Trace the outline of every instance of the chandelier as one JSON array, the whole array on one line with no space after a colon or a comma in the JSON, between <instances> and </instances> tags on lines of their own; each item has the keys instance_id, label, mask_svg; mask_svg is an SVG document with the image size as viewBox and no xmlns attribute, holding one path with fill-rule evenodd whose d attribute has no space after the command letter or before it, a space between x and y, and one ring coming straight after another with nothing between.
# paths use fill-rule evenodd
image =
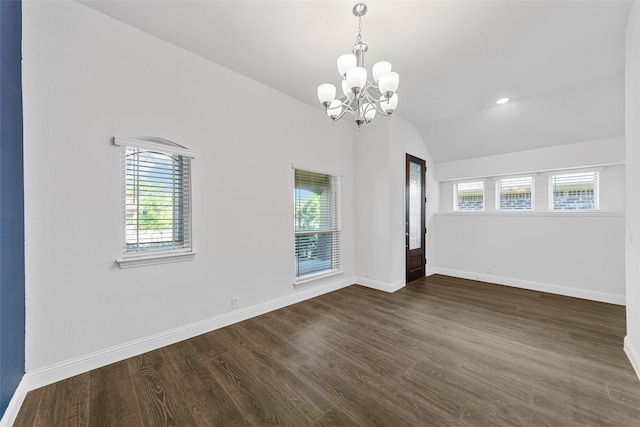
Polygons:
<instances>
[{"instance_id":1,"label":"chandelier","mask_svg":"<svg viewBox=\"0 0 640 427\"><path fill-rule=\"evenodd\" d=\"M317 93L319 101L325 108L326 114L335 122L343 117L347 112L353 115L358 128L364 123L370 124L377 112L388 117L395 111L398 101L397 89L399 84L399 74L391 71L392 66L389 62L383 61L374 64L372 68L372 80L368 80L367 71L364 64L364 57L369 47L362 40L362 17L367 11L367 6L363 3L358 3L353 8L353 14L358 17L358 34L352 49L352 53L341 55L337 61L338 72L342 78L341 88L344 95L336 100L336 87L332 84L325 83L318 86Z\"/></svg>"}]
</instances>

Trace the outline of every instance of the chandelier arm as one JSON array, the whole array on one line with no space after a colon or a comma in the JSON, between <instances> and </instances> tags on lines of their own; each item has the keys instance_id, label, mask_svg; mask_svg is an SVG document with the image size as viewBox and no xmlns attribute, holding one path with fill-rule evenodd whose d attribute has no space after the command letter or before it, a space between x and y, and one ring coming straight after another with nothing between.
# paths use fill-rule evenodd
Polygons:
<instances>
[{"instance_id":1,"label":"chandelier arm","mask_svg":"<svg viewBox=\"0 0 640 427\"><path fill-rule=\"evenodd\" d=\"M376 83L374 82L369 82L366 87L368 92L370 92L374 93L372 94L378 97L378 99L383 96L379 89Z\"/></svg>"},{"instance_id":2,"label":"chandelier arm","mask_svg":"<svg viewBox=\"0 0 640 427\"><path fill-rule=\"evenodd\" d=\"M348 96L344 96L338 99L342 104L342 111L341 113L337 115L335 119L332 119L334 123L341 119L345 114L350 113L353 117L357 117L355 111L351 105L355 99L350 95Z\"/></svg>"},{"instance_id":3,"label":"chandelier arm","mask_svg":"<svg viewBox=\"0 0 640 427\"><path fill-rule=\"evenodd\" d=\"M382 110L379 106L377 102L375 103L373 103L373 108L380 114L388 117L392 115Z\"/></svg>"},{"instance_id":4,"label":"chandelier arm","mask_svg":"<svg viewBox=\"0 0 640 427\"><path fill-rule=\"evenodd\" d=\"M354 100L351 100L351 102L347 104L348 103L343 104L344 111L343 111L342 115L348 111L349 112L355 117L356 117L356 110L352 105L352 104Z\"/></svg>"},{"instance_id":5,"label":"chandelier arm","mask_svg":"<svg viewBox=\"0 0 640 427\"><path fill-rule=\"evenodd\" d=\"M370 88L371 89L373 88L371 87L365 87L363 91L361 92L364 92L364 99L365 97L368 102L376 102L379 100L375 98L369 93Z\"/></svg>"},{"instance_id":6,"label":"chandelier arm","mask_svg":"<svg viewBox=\"0 0 640 427\"><path fill-rule=\"evenodd\" d=\"M343 108L341 113L334 119L332 119L334 123L339 120L348 112L352 114L355 118L355 114L350 104L343 102L342 104Z\"/></svg>"},{"instance_id":7,"label":"chandelier arm","mask_svg":"<svg viewBox=\"0 0 640 427\"><path fill-rule=\"evenodd\" d=\"M369 93L369 89L371 89L375 96L376 95L382 96L377 88L378 87L372 86L363 91L365 94L366 99L373 107L377 112L385 116L389 116L392 115L388 113L380 108L379 103L379 96L378 99L377 99Z\"/></svg>"},{"instance_id":8,"label":"chandelier arm","mask_svg":"<svg viewBox=\"0 0 640 427\"><path fill-rule=\"evenodd\" d=\"M372 97L374 102L373 105L377 112L385 116L389 117L392 115L380 108L379 103L380 105L380 100L383 96L376 84L367 89L370 89L372 93L373 91L373 97L367 90L367 95Z\"/></svg>"}]
</instances>

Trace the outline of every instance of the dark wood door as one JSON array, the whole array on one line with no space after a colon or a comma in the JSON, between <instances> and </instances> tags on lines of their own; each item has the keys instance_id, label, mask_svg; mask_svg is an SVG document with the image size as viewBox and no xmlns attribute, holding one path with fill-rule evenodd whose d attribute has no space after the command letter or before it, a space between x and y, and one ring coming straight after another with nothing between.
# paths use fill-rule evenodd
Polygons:
<instances>
[{"instance_id":1,"label":"dark wood door","mask_svg":"<svg viewBox=\"0 0 640 427\"><path fill-rule=\"evenodd\" d=\"M425 184L426 166L425 161L416 157L406 154L406 166L405 213L406 217L405 228L406 262L406 283L413 281L425 276L426 264L425 252L426 240L425 211L426 206Z\"/></svg>"}]
</instances>

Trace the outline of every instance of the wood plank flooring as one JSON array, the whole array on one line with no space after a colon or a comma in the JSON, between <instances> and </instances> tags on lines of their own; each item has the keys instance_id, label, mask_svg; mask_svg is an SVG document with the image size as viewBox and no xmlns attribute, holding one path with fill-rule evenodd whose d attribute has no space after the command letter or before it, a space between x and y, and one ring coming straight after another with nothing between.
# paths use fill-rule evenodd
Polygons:
<instances>
[{"instance_id":1,"label":"wood plank flooring","mask_svg":"<svg viewBox=\"0 0 640 427\"><path fill-rule=\"evenodd\" d=\"M622 349L625 330L624 307L436 275L415 282L392 295L355 285L29 392L13 426L465 426L640 426L640 383Z\"/></svg>"}]
</instances>

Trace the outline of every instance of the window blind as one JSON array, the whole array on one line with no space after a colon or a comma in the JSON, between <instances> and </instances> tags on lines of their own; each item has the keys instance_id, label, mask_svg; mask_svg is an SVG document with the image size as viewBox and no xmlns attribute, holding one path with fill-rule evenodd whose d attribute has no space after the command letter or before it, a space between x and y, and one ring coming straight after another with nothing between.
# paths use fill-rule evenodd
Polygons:
<instances>
[{"instance_id":1,"label":"window blind","mask_svg":"<svg viewBox=\"0 0 640 427\"><path fill-rule=\"evenodd\" d=\"M529 176L527 177L507 178L499 180L498 185L499 201L497 209L501 210L532 210L533 206L533 177Z\"/></svg>"},{"instance_id":2,"label":"window blind","mask_svg":"<svg viewBox=\"0 0 640 427\"><path fill-rule=\"evenodd\" d=\"M295 189L294 193L295 217L295 268L296 278L340 270L340 229L339 206L339 177L321 173L295 169Z\"/></svg>"},{"instance_id":3,"label":"window blind","mask_svg":"<svg viewBox=\"0 0 640 427\"><path fill-rule=\"evenodd\" d=\"M468 182L461 182L456 184L456 195L454 199L454 209L461 211L478 211L484 209L484 181L472 181Z\"/></svg>"},{"instance_id":4,"label":"window blind","mask_svg":"<svg viewBox=\"0 0 640 427\"><path fill-rule=\"evenodd\" d=\"M551 205L553 210L593 210L598 209L598 172L588 172L584 173L575 173L550 176L550 187Z\"/></svg>"},{"instance_id":5,"label":"window blind","mask_svg":"<svg viewBox=\"0 0 640 427\"><path fill-rule=\"evenodd\" d=\"M166 153L128 146L122 146L122 153L124 216L124 241L123 254L128 255L166 251L191 250L191 163L189 157L177 154Z\"/></svg>"}]
</instances>

